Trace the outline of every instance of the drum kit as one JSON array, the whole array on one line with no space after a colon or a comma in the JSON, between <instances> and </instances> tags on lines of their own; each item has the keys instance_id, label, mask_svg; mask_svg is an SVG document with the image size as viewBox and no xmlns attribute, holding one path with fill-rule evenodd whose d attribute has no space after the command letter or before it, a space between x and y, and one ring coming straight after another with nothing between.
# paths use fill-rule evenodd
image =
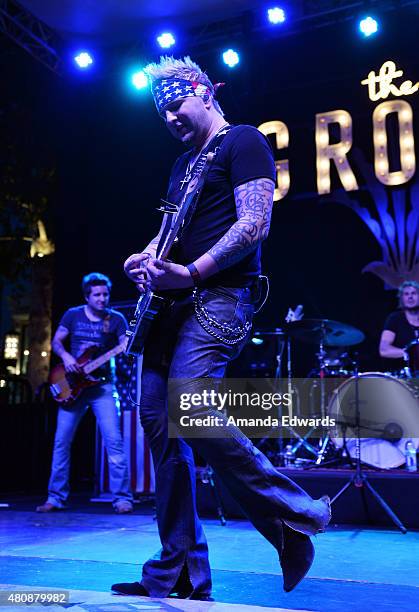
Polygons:
<instances>
[{"instance_id":1,"label":"drum kit","mask_svg":"<svg viewBox=\"0 0 419 612\"><path fill-rule=\"evenodd\" d=\"M328 319L295 319L288 317L285 329L272 332L256 332L255 336L271 333L277 337L276 378L282 378L282 356L286 346L287 360L286 366L288 383L292 387L293 379L291 352L293 342L302 342L317 346L318 367L310 373L308 382L312 387L309 395L316 398L315 411L322 420L326 417L339 425L335 428L315 428L304 437L294 429L288 428L289 432L286 436L286 448L283 439L278 440L277 459L289 462L286 457L291 452L296 465L309 468L328 464L332 454L331 463L347 461L351 464L359 452L363 464L382 469L398 468L404 464L406 439L412 439L417 449L419 442L419 396L416 376L419 371L419 338L405 348L409 358L408 365L400 373L366 372L359 373L357 363L349 357L346 349L360 344L364 339L364 333L351 325ZM365 429L365 413L374 414L374 427L370 426L370 433L355 425L355 403L361 416L361 427Z\"/></svg>"}]
</instances>

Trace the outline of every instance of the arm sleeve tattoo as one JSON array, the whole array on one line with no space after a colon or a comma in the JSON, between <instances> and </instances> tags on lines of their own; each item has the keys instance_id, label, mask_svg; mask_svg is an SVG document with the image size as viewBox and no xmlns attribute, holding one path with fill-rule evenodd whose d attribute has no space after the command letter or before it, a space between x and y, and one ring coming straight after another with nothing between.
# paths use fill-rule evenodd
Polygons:
<instances>
[{"instance_id":1,"label":"arm sleeve tattoo","mask_svg":"<svg viewBox=\"0 0 419 612\"><path fill-rule=\"evenodd\" d=\"M272 209L274 189L274 182L266 177L248 182L237 187L234 191L238 219L215 245L207 252L216 262L220 270L227 268L240 260L259 245L268 235Z\"/></svg>"}]
</instances>

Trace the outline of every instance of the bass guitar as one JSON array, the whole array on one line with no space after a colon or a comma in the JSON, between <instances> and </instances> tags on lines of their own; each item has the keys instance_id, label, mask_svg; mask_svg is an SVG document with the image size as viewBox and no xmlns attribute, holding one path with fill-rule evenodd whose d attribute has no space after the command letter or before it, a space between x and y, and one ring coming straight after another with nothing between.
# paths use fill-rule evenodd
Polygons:
<instances>
[{"instance_id":1,"label":"bass guitar","mask_svg":"<svg viewBox=\"0 0 419 612\"><path fill-rule=\"evenodd\" d=\"M166 219L156 253L156 259L164 260L168 258L171 249L176 240L185 220L187 213L191 206L196 204L205 181L214 153L210 152L206 156L205 164L199 174L190 181L187 191L179 207L166 202L166 207L159 209L166 214ZM150 326L166 302L165 298L148 289L139 298L134 315L129 323L129 327L126 333L128 338L127 346L125 351L127 355L138 356L143 352L145 342Z\"/></svg>"},{"instance_id":2,"label":"bass guitar","mask_svg":"<svg viewBox=\"0 0 419 612\"><path fill-rule=\"evenodd\" d=\"M61 404L65 405L69 405L76 400L84 389L99 384L103 382L100 378L96 378L90 374L114 357L125 350L125 343L118 345L93 360L92 355L97 347L90 347L83 352L77 360L77 362L82 368L82 372L72 373L66 372L64 364L59 364L51 370L48 381L51 393L54 399Z\"/></svg>"}]
</instances>

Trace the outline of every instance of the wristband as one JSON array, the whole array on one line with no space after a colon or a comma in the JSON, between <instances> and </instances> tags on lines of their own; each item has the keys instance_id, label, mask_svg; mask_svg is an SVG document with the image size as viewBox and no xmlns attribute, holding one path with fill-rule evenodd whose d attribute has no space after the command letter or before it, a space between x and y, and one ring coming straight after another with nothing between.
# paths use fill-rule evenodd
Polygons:
<instances>
[{"instance_id":1,"label":"wristband","mask_svg":"<svg viewBox=\"0 0 419 612\"><path fill-rule=\"evenodd\" d=\"M195 265L192 263L185 266L188 270L191 276L193 283L194 286L198 286L201 282L202 280L198 270Z\"/></svg>"}]
</instances>

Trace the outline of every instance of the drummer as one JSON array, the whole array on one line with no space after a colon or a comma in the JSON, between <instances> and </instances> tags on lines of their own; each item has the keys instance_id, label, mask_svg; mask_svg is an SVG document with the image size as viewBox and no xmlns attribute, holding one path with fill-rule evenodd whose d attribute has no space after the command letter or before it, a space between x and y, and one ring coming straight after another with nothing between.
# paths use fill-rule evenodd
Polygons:
<instances>
[{"instance_id":1,"label":"drummer","mask_svg":"<svg viewBox=\"0 0 419 612\"><path fill-rule=\"evenodd\" d=\"M419 338L419 283L412 281L404 281L398 289L399 309L391 313L386 319L380 341L379 348L379 352L381 357L394 360L398 360L397 365L401 364L401 360L408 361L408 357L405 348L413 341Z\"/></svg>"}]
</instances>

